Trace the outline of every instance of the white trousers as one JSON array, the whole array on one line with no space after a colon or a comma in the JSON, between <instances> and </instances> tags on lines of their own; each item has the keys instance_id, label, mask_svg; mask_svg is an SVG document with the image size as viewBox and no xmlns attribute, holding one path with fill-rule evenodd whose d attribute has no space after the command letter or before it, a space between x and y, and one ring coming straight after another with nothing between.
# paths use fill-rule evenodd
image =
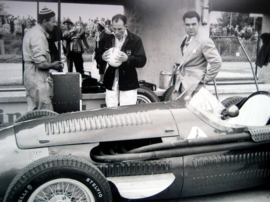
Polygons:
<instances>
[{"instance_id":1,"label":"white trousers","mask_svg":"<svg viewBox=\"0 0 270 202\"><path fill-rule=\"evenodd\" d=\"M135 105L137 101L137 89L133 90L125 91L119 91L119 88L114 89L116 90L107 90L106 88L106 103L107 107L113 107L118 106L119 102L120 104L120 106L131 105Z\"/></svg>"}]
</instances>

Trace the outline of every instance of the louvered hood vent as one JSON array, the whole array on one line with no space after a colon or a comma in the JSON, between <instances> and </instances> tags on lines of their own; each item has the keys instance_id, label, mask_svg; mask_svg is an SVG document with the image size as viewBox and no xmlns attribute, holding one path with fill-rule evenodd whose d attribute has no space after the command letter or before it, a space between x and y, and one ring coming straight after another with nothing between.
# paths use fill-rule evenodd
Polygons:
<instances>
[{"instance_id":1,"label":"louvered hood vent","mask_svg":"<svg viewBox=\"0 0 270 202\"><path fill-rule=\"evenodd\" d=\"M77 118L66 120L53 122L49 122L45 123L45 130L47 135L52 135L66 133L71 133L83 131L87 131L103 129L119 127L135 125L138 125L151 124L151 121L147 112L138 112L136 113L130 113L111 115L103 115L91 117L87 117Z\"/></svg>"}]
</instances>

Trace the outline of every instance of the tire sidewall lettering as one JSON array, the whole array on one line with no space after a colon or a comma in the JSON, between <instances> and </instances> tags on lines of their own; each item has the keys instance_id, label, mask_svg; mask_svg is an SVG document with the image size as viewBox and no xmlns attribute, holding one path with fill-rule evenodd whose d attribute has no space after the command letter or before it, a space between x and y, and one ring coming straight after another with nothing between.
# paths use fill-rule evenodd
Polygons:
<instances>
[{"instance_id":1,"label":"tire sidewall lettering","mask_svg":"<svg viewBox=\"0 0 270 202\"><path fill-rule=\"evenodd\" d=\"M32 183L25 186L24 187L19 195L18 200L18 202L27 202L27 201L33 192L40 186L48 181L59 178L64 178L75 179L81 182L87 186L91 191L96 199L102 200L103 196L104 196L98 182L94 179L87 176L87 174L79 172L72 172L68 169L65 170L60 172L59 170L49 170L41 174L36 177L29 183Z\"/></svg>"},{"instance_id":2,"label":"tire sidewall lettering","mask_svg":"<svg viewBox=\"0 0 270 202\"><path fill-rule=\"evenodd\" d=\"M37 195L47 190L47 186L55 183L67 183L67 187L71 183L84 193L90 198L94 198L96 202L112 202L112 195L111 188L108 182L103 174L99 170L96 166L86 161L86 160L71 156L52 156L48 157L45 157L36 161L32 163L26 167L19 173L15 177L12 181L7 190L4 198L4 202L9 202L13 201L20 202L27 202L31 198L37 197ZM57 197L58 193L56 191L56 195L52 196L49 192L48 199L49 201L51 197ZM67 193L71 193L75 190L73 188L70 192L68 191ZM59 188L64 191L66 189L65 187ZM38 189L39 193L36 192Z\"/></svg>"},{"instance_id":3,"label":"tire sidewall lettering","mask_svg":"<svg viewBox=\"0 0 270 202\"><path fill-rule=\"evenodd\" d=\"M94 189L96 192L98 197L101 198L103 197L102 191L101 190L97 184L96 185L95 181L90 178L86 178L86 182L90 184L88 185L91 185Z\"/></svg>"}]
</instances>

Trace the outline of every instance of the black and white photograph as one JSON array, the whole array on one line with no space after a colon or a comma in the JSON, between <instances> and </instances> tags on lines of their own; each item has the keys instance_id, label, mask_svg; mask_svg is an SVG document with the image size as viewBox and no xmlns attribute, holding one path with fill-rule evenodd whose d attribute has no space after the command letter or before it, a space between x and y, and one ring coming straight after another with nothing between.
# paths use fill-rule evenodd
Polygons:
<instances>
[{"instance_id":1,"label":"black and white photograph","mask_svg":"<svg viewBox=\"0 0 270 202\"><path fill-rule=\"evenodd\" d=\"M270 11L270 1L262 0L75 0L0 0L0 202L185 202L270 202Z\"/></svg>"}]
</instances>

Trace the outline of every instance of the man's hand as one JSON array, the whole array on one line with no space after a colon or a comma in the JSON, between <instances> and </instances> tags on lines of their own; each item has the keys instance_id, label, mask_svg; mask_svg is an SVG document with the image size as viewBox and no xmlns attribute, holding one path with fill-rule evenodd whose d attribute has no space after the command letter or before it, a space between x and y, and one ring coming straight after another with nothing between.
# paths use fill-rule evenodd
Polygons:
<instances>
[{"instance_id":1,"label":"man's hand","mask_svg":"<svg viewBox=\"0 0 270 202\"><path fill-rule=\"evenodd\" d=\"M116 57L116 60L119 60L121 62L125 62L129 59L128 58L127 54L121 51L120 52Z\"/></svg>"},{"instance_id":2,"label":"man's hand","mask_svg":"<svg viewBox=\"0 0 270 202\"><path fill-rule=\"evenodd\" d=\"M110 51L108 50L104 52L102 56L102 59L107 62L108 62L108 61L110 57Z\"/></svg>"},{"instance_id":3,"label":"man's hand","mask_svg":"<svg viewBox=\"0 0 270 202\"><path fill-rule=\"evenodd\" d=\"M128 57L124 52L120 51L119 52L115 57L115 60L120 63L125 62L128 60ZM111 52L112 51L108 50L107 51L103 53L102 58L104 61L108 62L110 58Z\"/></svg>"},{"instance_id":4,"label":"man's hand","mask_svg":"<svg viewBox=\"0 0 270 202\"><path fill-rule=\"evenodd\" d=\"M53 65L52 69L56 70L60 72L63 70L63 65L61 61L56 61L52 63L52 67Z\"/></svg>"},{"instance_id":5,"label":"man's hand","mask_svg":"<svg viewBox=\"0 0 270 202\"><path fill-rule=\"evenodd\" d=\"M63 63L61 61L57 61L50 63L46 61L43 62L35 65L36 67L42 70L48 70L53 69L58 71L62 71L63 67Z\"/></svg>"}]
</instances>

